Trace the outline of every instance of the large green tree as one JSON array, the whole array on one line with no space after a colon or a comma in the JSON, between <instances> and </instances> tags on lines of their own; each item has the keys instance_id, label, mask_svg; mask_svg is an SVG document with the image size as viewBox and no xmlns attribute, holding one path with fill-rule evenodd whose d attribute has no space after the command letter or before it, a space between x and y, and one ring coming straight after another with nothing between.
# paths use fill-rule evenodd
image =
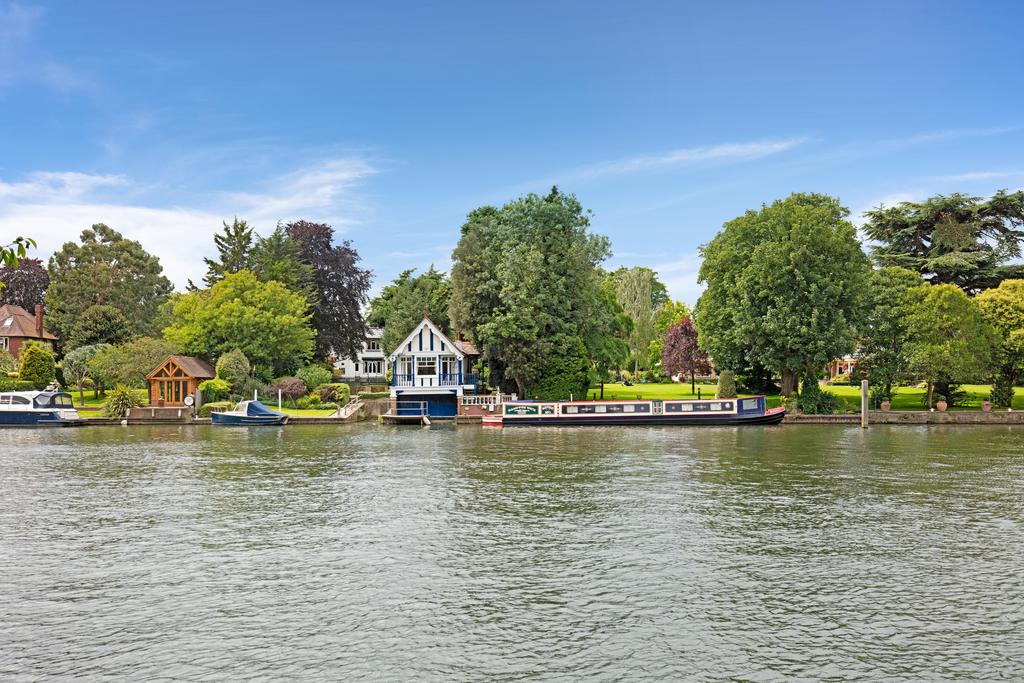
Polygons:
<instances>
[{"instance_id":1,"label":"large green tree","mask_svg":"<svg viewBox=\"0 0 1024 683\"><path fill-rule=\"evenodd\" d=\"M685 318L693 316L689 306L684 302L668 299L659 312L657 321L655 325L655 335L648 347L648 367L660 366L662 359L662 350L668 329L673 325L680 322Z\"/></svg>"},{"instance_id":2,"label":"large green tree","mask_svg":"<svg viewBox=\"0 0 1024 683\"><path fill-rule=\"evenodd\" d=\"M605 382L611 378L612 374L619 370L627 360L630 352L629 339L633 326L633 322L620 305L613 290L607 283L603 283L593 301L594 310L585 329L584 345L591 364L591 374L590 383L600 384L600 397L603 399Z\"/></svg>"},{"instance_id":3,"label":"large green tree","mask_svg":"<svg viewBox=\"0 0 1024 683\"><path fill-rule=\"evenodd\" d=\"M757 362L781 373L783 394L789 396L795 389L799 372L815 372L829 361L854 349L856 338L855 330L863 315L870 265L856 238L856 229L847 219L849 211L834 198L819 194L794 194L727 222L722 232L701 249L704 258L698 278L708 286L697 304L696 322L702 344L720 369L738 370Z\"/></svg>"},{"instance_id":4,"label":"large green tree","mask_svg":"<svg viewBox=\"0 0 1024 683\"><path fill-rule=\"evenodd\" d=\"M979 305L959 288L949 283L931 286L925 285L919 290L920 298L909 318L908 358L911 372L927 382L926 402L929 408L933 405L933 398L936 393L952 404L951 385L987 377L991 371L993 354L997 340L995 331L986 321Z\"/></svg>"},{"instance_id":5,"label":"large green tree","mask_svg":"<svg viewBox=\"0 0 1024 683\"><path fill-rule=\"evenodd\" d=\"M657 333L657 324L661 310L669 301L667 290L654 271L645 267L619 268L609 275L618 302L633 322L632 329L628 341L632 358L634 373L648 366L649 348Z\"/></svg>"},{"instance_id":6,"label":"large green tree","mask_svg":"<svg viewBox=\"0 0 1024 683\"><path fill-rule=\"evenodd\" d=\"M254 241L253 228L243 220L239 220L236 216L230 226L225 220L222 232L214 235L214 244L218 254L218 259L204 258L207 268L207 273L204 277L204 282L207 287L211 287L227 275L232 274L244 269L251 269L250 259Z\"/></svg>"},{"instance_id":7,"label":"large green tree","mask_svg":"<svg viewBox=\"0 0 1024 683\"><path fill-rule=\"evenodd\" d=\"M884 400L890 400L894 383L907 372L909 362L907 346L910 334L910 317L920 298L923 281L920 275L907 269L898 267L885 267L872 271L869 283L868 302L865 317L859 329L859 343L862 356L861 365L868 373L869 382L873 388L872 399L876 404Z\"/></svg>"},{"instance_id":8,"label":"large green tree","mask_svg":"<svg viewBox=\"0 0 1024 683\"><path fill-rule=\"evenodd\" d=\"M119 310L128 321L132 335L152 334L159 308L169 297L173 289L171 282L163 275L159 259L145 251L139 242L127 239L104 224L97 224L81 233L80 245L69 241L49 259L50 284L46 294L46 302L50 323L62 337L71 334L75 322L90 305L109 305Z\"/></svg>"},{"instance_id":9,"label":"large green tree","mask_svg":"<svg viewBox=\"0 0 1024 683\"><path fill-rule=\"evenodd\" d=\"M891 207L879 207L866 213L867 221L863 227L865 234L876 243L872 250L873 259L881 266L900 266L919 272L930 282L954 284L970 294L996 286L1004 279L1024 277L1024 267L1018 262L1022 254L1021 243L1024 238L1024 191L1009 193L1001 191L988 199L956 193L948 196L937 195L922 202L903 202Z\"/></svg>"},{"instance_id":10,"label":"large green tree","mask_svg":"<svg viewBox=\"0 0 1024 683\"><path fill-rule=\"evenodd\" d=\"M313 267L302 258L300 245L288 236L283 227L279 226L266 237L257 237L249 255L249 267L261 281L278 281L293 291L305 294L311 303L315 303L315 276Z\"/></svg>"},{"instance_id":11,"label":"large green tree","mask_svg":"<svg viewBox=\"0 0 1024 683\"><path fill-rule=\"evenodd\" d=\"M145 388L147 384L146 376L170 355L180 353L180 347L172 341L150 337L140 337L116 346L102 345L99 351L91 354L87 362L87 368L89 375L97 384L101 391L121 385L137 388Z\"/></svg>"},{"instance_id":12,"label":"large green tree","mask_svg":"<svg viewBox=\"0 0 1024 683\"><path fill-rule=\"evenodd\" d=\"M302 366L312 356L314 336L305 298L276 281L260 282L252 272L244 270L227 276L208 290L175 296L173 308L175 322L164 331L165 337L188 353L213 361L223 353L239 348L253 364L272 367L277 374L285 374Z\"/></svg>"},{"instance_id":13,"label":"large green tree","mask_svg":"<svg viewBox=\"0 0 1024 683\"><path fill-rule=\"evenodd\" d=\"M981 292L975 299L986 321L993 327L997 334L997 342L995 359L997 367L992 397L995 404L1000 407L1011 407L1014 389L1024 367L1024 279L1006 279L998 287Z\"/></svg>"},{"instance_id":14,"label":"large green tree","mask_svg":"<svg viewBox=\"0 0 1024 683\"><path fill-rule=\"evenodd\" d=\"M131 334L131 325L122 313L115 307L108 305L94 305L86 309L74 323L71 333L65 341L63 346L65 351L96 344L118 344L127 341Z\"/></svg>"},{"instance_id":15,"label":"large green tree","mask_svg":"<svg viewBox=\"0 0 1024 683\"><path fill-rule=\"evenodd\" d=\"M513 386L520 395L547 398L566 398L560 394L568 387L577 386L581 357L586 371L587 339L602 278L598 266L609 254L608 239L588 232L589 216L574 195L567 195L555 188L546 196L528 194L498 209L488 206L470 213L453 256L450 314L452 326L466 333L479 346L490 371L491 380L505 387Z\"/></svg>"},{"instance_id":16,"label":"large green tree","mask_svg":"<svg viewBox=\"0 0 1024 683\"><path fill-rule=\"evenodd\" d=\"M392 351L415 327L426 314L445 334L450 334L449 307L451 288L448 276L432 267L417 276L412 269L404 271L389 284L384 287L379 295L370 301L367 316L367 325L383 328L382 345L387 352Z\"/></svg>"}]
</instances>

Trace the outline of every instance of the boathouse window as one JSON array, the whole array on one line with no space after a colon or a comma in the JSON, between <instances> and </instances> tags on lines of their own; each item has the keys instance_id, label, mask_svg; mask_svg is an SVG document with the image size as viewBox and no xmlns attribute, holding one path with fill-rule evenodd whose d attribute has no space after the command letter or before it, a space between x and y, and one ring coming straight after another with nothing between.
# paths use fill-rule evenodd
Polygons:
<instances>
[{"instance_id":1,"label":"boathouse window","mask_svg":"<svg viewBox=\"0 0 1024 683\"><path fill-rule=\"evenodd\" d=\"M436 375L436 358L432 356L424 356L422 357L417 357L416 362L416 375Z\"/></svg>"}]
</instances>

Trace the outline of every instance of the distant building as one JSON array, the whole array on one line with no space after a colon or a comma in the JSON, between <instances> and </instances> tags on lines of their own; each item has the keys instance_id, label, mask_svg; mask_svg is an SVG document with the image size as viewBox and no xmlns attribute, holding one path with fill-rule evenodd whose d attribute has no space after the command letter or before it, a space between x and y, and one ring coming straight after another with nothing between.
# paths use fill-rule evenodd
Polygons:
<instances>
[{"instance_id":1,"label":"distant building","mask_svg":"<svg viewBox=\"0 0 1024 683\"><path fill-rule=\"evenodd\" d=\"M381 346L382 332L381 328L369 328L360 353L353 359L343 359L335 362L334 367L341 372L343 379L372 383L383 383L385 379L386 369L385 353Z\"/></svg>"},{"instance_id":2,"label":"distant building","mask_svg":"<svg viewBox=\"0 0 1024 683\"><path fill-rule=\"evenodd\" d=\"M22 346L27 340L36 340L52 343L57 341L58 337L44 328L44 320L43 309L41 305L35 306L35 315L30 314L19 306L11 304L0 305L0 348L4 349L14 356L18 356Z\"/></svg>"},{"instance_id":3,"label":"distant building","mask_svg":"<svg viewBox=\"0 0 1024 683\"><path fill-rule=\"evenodd\" d=\"M847 354L841 358L835 360L829 363L826 367L829 379L829 381L834 381L839 375L846 375L853 376L860 361L856 356Z\"/></svg>"},{"instance_id":4,"label":"distant building","mask_svg":"<svg viewBox=\"0 0 1024 683\"><path fill-rule=\"evenodd\" d=\"M462 412L462 395L477 393L478 379L472 368L480 352L468 341L459 340L452 342L430 319L424 318L388 357L391 371L391 390L392 410L394 414L418 414L425 406L427 415L434 417L454 417Z\"/></svg>"}]
</instances>

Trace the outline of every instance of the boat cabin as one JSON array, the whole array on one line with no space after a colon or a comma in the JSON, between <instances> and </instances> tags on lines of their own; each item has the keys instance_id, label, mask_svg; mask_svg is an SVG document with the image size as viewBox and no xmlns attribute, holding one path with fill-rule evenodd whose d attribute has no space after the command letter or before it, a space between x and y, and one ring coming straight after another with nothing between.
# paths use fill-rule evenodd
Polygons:
<instances>
[{"instance_id":1,"label":"boat cabin","mask_svg":"<svg viewBox=\"0 0 1024 683\"><path fill-rule=\"evenodd\" d=\"M184 406L186 397L197 395L199 384L206 380L214 378L216 374L214 367L199 358L179 355L170 355L148 375L150 405L159 405L162 399L165 406Z\"/></svg>"},{"instance_id":2,"label":"boat cabin","mask_svg":"<svg viewBox=\"0 0 1024 683\"><path fill-rule=\"evenodd\" d=\"M396 415L425 415L429 417L453 417L461 413L462 395L476 393L479 381L472 367L479 354L472 344L461 339L453 341L425 317L388 357L391 374L390 390L392 403L392 413Z\"/></svg>"}]
</instances>

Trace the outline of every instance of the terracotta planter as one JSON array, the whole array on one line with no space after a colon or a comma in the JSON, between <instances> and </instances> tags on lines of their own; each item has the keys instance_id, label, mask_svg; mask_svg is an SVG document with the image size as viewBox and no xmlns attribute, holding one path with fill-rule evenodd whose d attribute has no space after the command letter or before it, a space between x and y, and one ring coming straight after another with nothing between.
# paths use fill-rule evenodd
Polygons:
<instances>
[{"instance_id":1,"label":"terracotta planter","mask_svg":"<svg viewBox=\"0 0 1024 683\"><path fill-rule=\"evenodd\" d=\"M157 407L161 407L161 408L165 406L165 399L161 397L162 398L158 398L157 403Z\"/></svg>"},{"instance_id":2,"label":"terracotta planter","mask_svg":"<svg viewBox=\"0 0 1024 683\"><path fill-rule=\"evenodd\" d=\"M945 412L947 409L948 405L946 401L942 400L941 400L936 403L936 408L941 412Z\"/></svg>"},{"instance_id":3,"label":"terracotta planter","mask_svg":"<svg viewBox=\"0 0 1024 683\"><path fill-rule=\"evenodd\" d=\"M992 407L992 405L991 401L982 401L981 406L982 411L985 412L990 412Z\"/></svg>"},{"instance_id":4,"label":"terracotta planter","mask_svg":"<svg viewBox=\"0 0 1024 683\"><path fill-rule=\"evenodd\" d=\"M885 401L881 402L880 407L883 412L889 412L891 408L891 404L890 401Z\"/></svg>"}]
</instances>

